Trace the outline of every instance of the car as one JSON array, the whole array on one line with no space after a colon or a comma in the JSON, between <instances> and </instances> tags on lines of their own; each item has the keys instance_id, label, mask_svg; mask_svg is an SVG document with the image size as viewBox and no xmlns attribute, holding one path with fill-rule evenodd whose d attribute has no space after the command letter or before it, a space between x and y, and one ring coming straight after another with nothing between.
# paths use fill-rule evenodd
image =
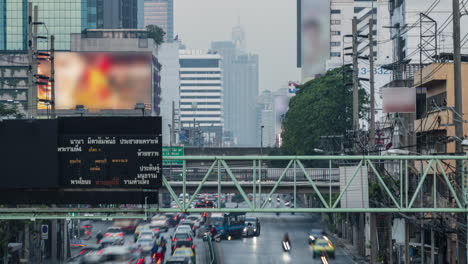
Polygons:
<instances>
[{"instance_id":1,"label":"car","mask_svg":"<svg viewBox=\"0 0 468 264\"><path fill-rule=\"evenodd\" d=\"M178 232L180 233L175 233L172 237L171 248L172 252L177 248L180 246L184 246L192 248L194 248L193 245L193 237L190 233L184 232Z\"/></svg>"},{"instance_id":2,"label":"car","mask_svg":"<svg viewBox=\"0 0 468 264\"><path fill-rule=\"evenodd\" d=\"M120 227L123 232L128 233L134 233L139 224L139 220L137 219L115 219L113 223L113 226L118 227Z\"/></svg>"},{"instance_id":3,"label":"car","mask_svg":"<svg viewBox=\"0 0 468 264\"><path fill-rule=\"evenodd\" d=\"M322 254L322 252L326 252L327 256L333 259L335 258L335 249L331 241L330 240L322 239L316 239L316 240L312 247L313 253L313 258L320 257Z\"/></svg>"},{"instance_id":4,"label":"car","mask_svg":"<svg viewBox=\"0 0 468 264\"><path fill-rule=\"evenodd\" d=\"M188 215L186 218L186 219L196 222L200 222L202 220L201 215L197 214L190 214L192 215Z\"/></svg>"},{"instance_id":5,"label":"car","mask_svg":"<svg viewBox=\"0 0 468 264\"><path fill-rule=\"evenodd\" d=\"M140 249L144 252L149 252L152 250L156 243L156 240L151 236L140 236L136 243Z\"/></svg>"},{"instance_id":6,"label":"car","mask_svg":"<svg viewBox=\"0 0 468 264\"><path fill-rule=\"evenodd\" d=\"M178 223L178 219L176 215L177 214L165 214L164 216L166 217L168 225L171 227L175 227Z\"/></svg>"},{"instance_id":7,"label":"car","mask_svg":"<svg viewBox=\"0 0 468 264\"><path fill-rule=\"evenodd\" d=\"M252 217L250 216L245 218L245 226L247 227L249 223L250 223L253 228L253 235L255 236L259 236L261 231L261 227L260 220L259 221L258 217Z\"/></svg>"},{"instance_id":8,"label":"car","mask_svg":"<svg viewBox=\"0 0 468 264\"><path fill-rule=\"evenodd\" d=\"M182 221L181 221L179 225L186 225L190 226L191 230L195 230L197 226L195 221L191 220L187 217L187 218Z\"/></svg>"},{"instance_id":9,"label":"car","mask_svg":"<svg viewBox=\"0 0 468 264\"><path fill-rule=\"evenodd\" d=\"M136 241L137 240L139 236L141 231L145 229L148 229L149 228L149 224L145 223L146 224L142 224L138 225L136 229L135 228L134 237L134 241Z\"/></svg>"},{"instance_id":10,"label":"car","mask_svg":"<svg viewBox=\"0 0 468 264\"><path fill-rule=\"evenodd\" d=\"M194 235L192 228L188 225L179 225L176 229L174 233L191 233L189 234Z\"/></svg>"},{"instance_id":11,"label":"car","mask_svg":"<svg viewBox=\"0 0 468 264\"><path fill-rule=\"evenodd\" d=\"M158 233L151 229L145 229L141 231L139 235L138 239L141 237L148 237L148 236L153 238L154 239L158 237Z\"/></svg>"},{"instance_id":12,"label":"car","mask_svg":"<svg viewBox=\"0 0 468 264\"><path fill-rule=\"evenodd\" d=\"M137 257L131 253L129 249L127 247L119 246L112 246L105 249L104 250L100 259L99 263L112 264L120 264L137 263Z\"/></svg>"},{"instance_id":13,"label":"car","mask_svg":"<svg viewBox=\"0 0 468 264\"><path fill-rule=\"evenodd\" d=\"M92 250L88 251L79 258L79 263L82 264L89 264L100 263L101 255L102 254L101 250Z\"/></svg>"},{"instance_id":14,"label":"car","mask_svg":"<svg viewBox=\"0 0 468 264\"><path fill-rule=\"evenodd\" d=\"M181 257L189 257L194 264L195 264L195 255L194 251L190 248L186 247L179 247L181 248L177 248L173 253L172 256Z\"/></svg>"},{"instance_id":15,"label":"car","mask_svg":"<svg viewBox=\"0 0 468 264\"><path fill-rule=\"evenodd\" d=\"M175 256L171 256L166 260L165 264L192 264L191 257Z\"/></svg>"},{"instance_id":16,"label":"car","mask_svg":"<svg viewBox=\"0 0 468 264\"><path fill-rule=\"evenodd\" d=\"M115 236L116 237L106 237L101 240L100 245L101 248L105 248L111 246L124 245L124 242L123 237L119 237Z\"/></svg>"},{"instance_id":17,"label":"car","mask_svg":"<svg viewBox=\"0 0 468 264\"><path fill-rule=\"evenodd\" d=\"M123 230L119 227L112 226L107 229L105 235L104 233L104 237L123 237L124 235L124 234Z\"/></svg>"},{"instance_id":18,"label":"car","mask_svg":"<svg viewBox=\"0 0 468 264\"><path fill-rule=\"evenodd\" d=\"M163 232L167 232L169 228L169 226L168 222L169 222L165 216L161 215L162 216L156 216L152 218L150 226L150 229L155 229L155 232L159 232L157 231Z\"/></svg>"},{"instance_id":19,"label":"car","mask_svg":"<svg viewBox=\"0 0 468 264\"><path fill-rule=\"evenodd\" d=\"M312 229L309 233L308 241L309 245L314 244L317 239L319 239L324 238L324 237L326 234L323 229Z\"/></svg>"}]
</instances>

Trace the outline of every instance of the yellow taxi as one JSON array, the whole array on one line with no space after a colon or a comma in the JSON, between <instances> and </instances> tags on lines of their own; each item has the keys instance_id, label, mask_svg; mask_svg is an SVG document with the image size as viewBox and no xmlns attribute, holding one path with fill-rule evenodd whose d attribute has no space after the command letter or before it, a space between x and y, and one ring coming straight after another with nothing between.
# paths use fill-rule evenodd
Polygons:
<instances>
[{"instance_id":1,"label":"yellow taxi","mask_svg":"<svg viewBox=\"0 0 468 264\"><path fill-rule=\"evenodd\" d=\"M331 241L326 239L317 239L315 243L312 246L313 254L313 258L316 258L321 256L323 252L325 252L329 258L335 259L335 249Z\"/></svg>"},{"instance_id":2,"label":"yellow taxi","mask_svg":"<svg viewBox=\"0 0 468 264\"><path fill-rule=\"evenodd\" d=\"M177 257L181 257L190 258L192 262L193 263L195 264L196 262L195 254L192 248L183 246L178 248L177 248L172 255L173 256Z\"/></svg>"},{"instance_id":3,"label":"yellow taxi","mask_svg":"<svg viewBox=\"0 0 468 264\"><path fill-rule=\"evenodd\" d=\"M134 241L136 242L138 238L141 231L145 229L148 229L149 224L140 224L140 226L139 224L135 230L134 235Z\"/></svg>"}]
</instances>

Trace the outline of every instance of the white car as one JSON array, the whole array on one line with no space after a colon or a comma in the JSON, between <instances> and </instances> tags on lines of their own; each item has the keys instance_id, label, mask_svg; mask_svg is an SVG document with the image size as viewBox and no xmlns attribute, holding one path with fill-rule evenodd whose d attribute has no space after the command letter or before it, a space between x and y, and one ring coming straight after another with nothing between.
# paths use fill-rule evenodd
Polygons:
<instances>
[{"instance_id":1,"label":"white car","mask_svg":"<svg viewBox=\"0 0 468 264\"><path fill-rule=\"evenodd\" d=\"M176 229L174 233L188 233L192 235L193 237L193 233L192 228L188 225L179 225Z\"/></svg>"},{"instance_id":2,"label":"white car","mask_svg":"<svg viewBox=\"0 0 468 264\"><path fill-rule=\"evenodd\" d=\"M140 239L142 237L149 237L147 236L154 238L156 238L157 233L150 229L144 229L142 230L141 230L139 234L139 238L137 239Z\"/></svg>"},{"instance_id":3,"label":"white car","mask_svg":"<svg viewBox=\"0 0 468 264\"><path fill-rule=\"evenodd\" d=\"M140 236L136 243L141 250L145 252L147 252L151 251L154 246L156 242L154 238L151 236Z\"/></svg>"}]
</instances>

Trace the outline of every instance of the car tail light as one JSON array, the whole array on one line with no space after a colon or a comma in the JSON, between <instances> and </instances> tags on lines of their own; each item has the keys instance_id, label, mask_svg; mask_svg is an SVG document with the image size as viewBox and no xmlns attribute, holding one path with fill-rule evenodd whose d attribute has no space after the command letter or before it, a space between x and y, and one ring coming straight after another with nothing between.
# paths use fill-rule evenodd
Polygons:
<instances>
[{"instance_id":1,"label":"car tail light","mask_svg":"<svg viewBox=\"0 0 468 264\"><path fill-rule=\"evenodd\" d=\"M100 255L103 253L104 249L102 249L98 251L97 254Z\"/></svg>"},{"instance_id":2,"label":"car tail light","mask_svg":"<svg viewBox=\"0 0 468 264\"><path fill-rule=\"evenodd\" d=\"M118 233L117 236L123 237L125 235L122 233Z\"/></svg>"},{"instance_id":3,"label":"car tail light","mask_svg":"<svg viewBox=\"0 0 468 264\"><path fill-rule=\"evenodd\" d=\"M84 254L87 250L84 249L82 250L77 254L80 255Z\"/></svg>"},{"instance_id":4,"label":"car tail light","mask_svg":"<svg viewBox=\"0 0 468 264\"><path fill-rule=\"evenodd\" d=\"M154 231L156 232L160 230L160 228L155 228Z\"/></svg>"},{"instance_id":5,"label":"car tail light","mask_svg":"<svg viewBox=\"0 0 468 264\"><path fill-rule=\"evenodd\" d=\"M91 228L91 226L89 225L84 225L80 227L84 229Z\"/></svg>"},{"instance_id":6,"label":"car tail light","mask_svg":"<svg viewBox=\"0 0 468 264\"><path fill-rule=\"evenodd\" d=\"M177 241L177 238L175 236L172 240L173 242Z\"/></svg>"},{"instance_id":7,"label":"car tail light","mask_svg":"<svg viewBox=\"0 0 468 264\"><path fill-rule=\"evenodd\" d=\"M191 248L194 249L194 245L192 245Z\"/></svg>"},{"instance_id":8,"label":"car tail light","mask_svg":"<svg viewBox=\"0 0 468 264\"><path fill-rule=\"evenodd\" d=\"M104 237L108 237L112 235L110 233L106 233L104 236Z\"/></svg>"},{"instance_id":9,"label":"car tail light","mask_svg":"<svg viewBox=\"0 0 468 264\"><path fill-rule=\"evenodd\" d=\"M145 262L146 261L142 258L140 258L137 263L138 264L144 264Z\"/></svg>"},{"instance_id":10,"label":"car tail light","mask_svg":"<svg viewBox=\"0 0 468 264\"><path fill-rule=\"evenodd\" d=\"M188 241L192 241L192 238L188 237L187 240Z\"/></svg>"},{"instance_id":11,"label":"car tail light","mask_svg":"<svg viewBox=\"0 0 468 264\"><path fill-rule=\"evenodd\" d=\"M178 218L175 216L174 215L173 220L176 220Z\"/></svg>"}]
</instances>

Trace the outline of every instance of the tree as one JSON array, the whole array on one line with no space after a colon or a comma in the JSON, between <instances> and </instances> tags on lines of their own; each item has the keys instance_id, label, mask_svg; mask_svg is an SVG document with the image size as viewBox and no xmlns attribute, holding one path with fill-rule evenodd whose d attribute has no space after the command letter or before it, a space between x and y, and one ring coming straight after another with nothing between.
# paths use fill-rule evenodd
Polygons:
<instances>
[{"instance_id":1,"label":"tree","mask_svg":"<svg viewBox=\"0 0 468 264\"><path fill-rule=\"evenodd\" d=\"M158 46L164 42L164 37L166 34L162 28L156 25L148 25L146 28L148 32L148 38L152 38Z\"/></svg>"},{"instance_id":2,"label":"tree","mask_svg":"<svg viewBox=\"0 0 468 264\"><path fill-rule=\"evenodd\" d=\"M18 109L16 106L17 105L10 106L6 105L8 104L0 103L0 117L5 117L12 118L10 117L19 118L23 118L24 116Z\"/></svg>"},{"instance_id":3,"label":"tree","mask_svg":"<svg viewBox=\"0 0 468 264\"><path fill-rule=\"evenodd\" d=\"M295 96L291 98L288 111L284 117L283 122L283 130L282 135L284 152L299 155L309 155L314 153L314 148L318 147L320 136L331 135L344 134L347 129L352 129L352 84L352 77L347 66L328 71L325 75L312 80L298 87L299 89ZM364 89L359 89L360 113L362 117L366 111L365 107L368 103L368 99Z\"/></svg>"}]
</instances>

